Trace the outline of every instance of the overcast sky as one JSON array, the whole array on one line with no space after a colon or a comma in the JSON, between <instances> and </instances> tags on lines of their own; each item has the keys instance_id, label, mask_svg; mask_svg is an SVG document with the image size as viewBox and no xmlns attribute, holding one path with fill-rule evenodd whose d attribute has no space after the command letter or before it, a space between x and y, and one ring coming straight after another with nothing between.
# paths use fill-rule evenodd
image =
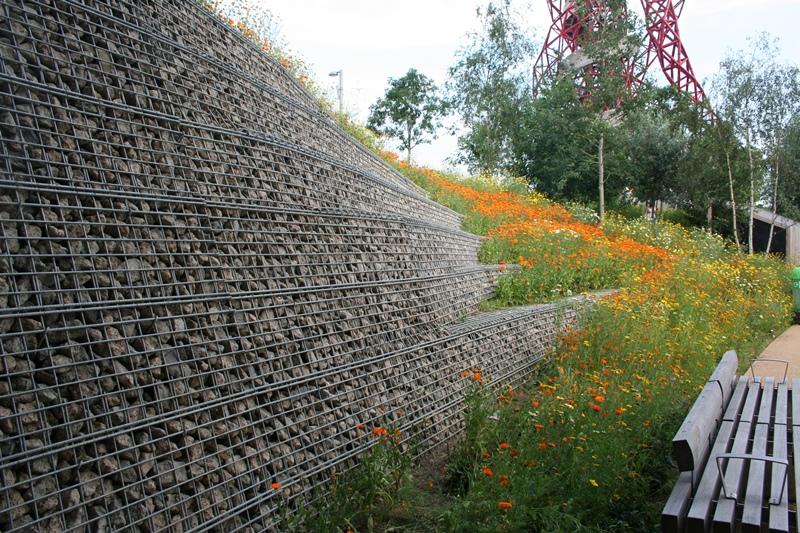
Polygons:
<instances>
[{"instance_id":1,"label":"overcast sky","mask_svg":"<svg viewBox=\"0 0 800 533\"><path fill-rule=\"evenodd\" d=\"M431 77L440 85L446 80L448 68L453 64L456 51L467 42L467 33L478 29L475 8L486 3L472 0L337 0L262 0L278 19L280 30L291 52L305 59L319 83L335 95L336 79L327 75L332 71L343 69L345 109L359 121L365 121L371 104L385 92L390 77L399 77L412 67ZM796 28L800 15L800 0L686 0L679 23L680 33L695 72L702 81L717 71L719 63L730 50L738 50L747 47L746 38L765 31L780 39L783 62L800 64L800 31ZM550 24L545 0L516 0L515 5L525 16L537 43L542 40ZM441 169L444 160L456 150L455 139L443 132L443 136L432 144L418 147L413 152L414 160ZM641 14L640 2L632 0L628 2ZM663 82L663 75L656 71L657 79Z\"/></svg>"}]
</instances>

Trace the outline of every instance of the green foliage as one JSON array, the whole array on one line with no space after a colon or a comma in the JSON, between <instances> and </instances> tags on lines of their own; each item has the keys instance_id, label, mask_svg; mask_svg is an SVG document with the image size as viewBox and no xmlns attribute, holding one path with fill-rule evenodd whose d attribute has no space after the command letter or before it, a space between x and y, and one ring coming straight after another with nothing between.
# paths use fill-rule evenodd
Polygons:
<instances>
[{"instance_id":1,"label":"green foliage","mask_svg":"<svg viewBox=\"0 0 800 533\"><path fill-rule=\"evenodd\" d=\"M621 292L597 303L539 368L534 381L519 390L496 390L476 386L469 395L465 437L446 465L444 489L455 495L437 523L438 530L460 532L583 531L650 531L658 528L659 513L677 473L670 461L669 441L719 356L727 349L736 348L745 360L786 325L790 311L787 266L772 258L743 255L722 238L699 228L688 229L668 222L609 215L600 233L575 226L555 205L529 195L511 198L489 180L447 181L431 170L409 169L438 198L449 201L463 213L477 212L490 232L481 252L482 261L522 263L522 272L501 279L496 305L527 303L600 286L621 286ZM504 235L496 232L509 215L529 206L538 225ZM562 268L563 257L581 257L578 268ZM562 224L555 227L541 219L547 213ZM648 264L648 257L661 259Z\"/></svg>"},{"instance_id":2,"label":"green foliage","mask_svg":"<svg viewBox=\"0 0 800 533\"><path fill-rule=\"evenodd\" d=\"M645 212L643 207L639 205L628 203L619 202L619 204L613 207L612 211L618 215L626 219L635 219L644 217Z\"/></svg>"},{"instance_id":3,"label":"green foliage","mask_svg":"<svg viewBox=\"0 0 800 533\"><path fill-rule=\"evenodd\" d=\"M638 52L642 47L643 31L632 11L626 9L626 0L606 0L603 4L603 14L595 20L595 27L590 31L584 31L578 38L578 44L583 54L593 60L591 67L571 73L578 83L581 100L594 112L598 114L608 110L626 111L629 107L634 107L639 104L636 99L628 98L627 80L619 73L639 70L641 65L635 67L635 62L644 60ZM588 3L580 3L577 10L578 16L582 17L589 9L595 10L598 6Z\"/></svg>"},{"instance_id":4,"label":"green foliage","mask_svg":"<svg viewBox=\"0 0 800 533\"><path fill-rule=\"evenodd\" d=\"M431 79L412 68L402 78L389 80L389 86L384 96L371 106L367 124L370 129L398 140L401 149L407 152L407 159L410 163L411 150L420 144L429 142L435 135L435 130L440 124L440 120L446 110L446 104L437 94L437 88Z\"/></svg>"},{"instance_id":5,"label":"green foliage","mask_svg":"<svg viewBox=\"0 0 800 533\"><path fill-rule=\"evenodd\" d=\"M386 520L386 513L401 503L401 491L410 481L412 458L415 454L413 448L401 444L400 433L394 429L376 428L381 434L372 434L376 441L370 451L362 456L357 467L332 481L317 498L313 506L300 508L290 519L289 527L293 530L312 531L316 533L339 533L346 530L357 532L375 532L375 524Z\"/></svg>"},{"instance_id":6,"label":"green foliage","mask_svg":"<svg viewBox=\"0 0 800 533\"><path fill-rule=\"evenodd\" d=\"M628 171L631 178L630 183L634 197L653 207L658 200L673 201L674 193L678 186L677 179L679 165L686 151L687 137L683 132L672 128L661 110L644 109L627 116L624 129L627 134L627 149L630 167Z\"/></svg>"},{"instance_id":7,"label":"green foliage","mask_svg":"<svg viewBox=\"0 0 800 533\"><path fill-rule=\"evenodd\" d=\"M372 130L355 122L345 113L334 113L335 119L338 125L363 145L374 152L381 152L385 147L382 139Z\"/></svg>"},{"instance_id":8,"label":"green foliage","mask_svg":"<svg viewBox=\"0 0 800 533\"><path fill-rule=\"evenodd\" d=\"M567 201L596 202L598 177L597 143L602 130L605 136L605 155L606 193L610 198L619 195L625 184L624 178L627 174L627 164L623 132L606 126L600 117L593 112L578 97L571 79L563 79L550 88L544 90L540 97L525 104L518 114L518 130L513 138L511 172L517 175L525 176L536 190L556 200Z\"/></svg>"},{"instance_id":9,"label":"green foliage","mask_svg":"<svg viewBox=\"0 0 800 533\"><path fill-rule=\"evenodd\" d=\"M692 215L692 214L680 209L673 209L665 209L659 213L659 218L664 221L683 226L685 229L694 228L703 226L705 220Z\"/></svg>"},{"instance_id":10,"label":"green foliage","mask_svg":"<svg viewBox=\"0 0 800 533\"><path fill-rule=\"evenodd\" d=\"M536 48L529 36L522 30L512 9L510 0L501 0L497 2L491 2L483 9L478 9L477 13L481 23L481 30L470 35L471 43L457 52L457 63L451 67L447 89L452 107L456 110L466 131L459 136L457 162L466 164L472 171L483 174L490 174L507 169L511 156L511 140L518 130L519 109L530 99L529 68Z\"/></svg>"},{"instance_id":11,"label":"green foliage","mask_svg":"<svg viewBox=\"0 0 800 533\"><path fill-rule=\"evenodd\" d=\"M779 160L783 162L784 171L778 186L778 204L781 208L780 212L796 220L800 220L800 114L796 114L787 128L785 137L781 146Z\"/></svg>"},{"instance_id":12,"label":"green foliage","mask_svg":"<svg viewBox=\"0 0 800 533\"><path fill-rule=\"evenodd\" d=\"M784 67L774 63L778 44L765 33L751 40L751 50L732 53L722 61L712 87L720 115L731 124L736 135L746 148L748 157L749 191L748 205L751 211L762 194L770 199L772 204L776 205L780 173L780 147L784 139L786 127L792 117L800 107L800 71L795 67ZM749 250L753 250L752 221L749 226Z\"/></svg>"}]
</instances>

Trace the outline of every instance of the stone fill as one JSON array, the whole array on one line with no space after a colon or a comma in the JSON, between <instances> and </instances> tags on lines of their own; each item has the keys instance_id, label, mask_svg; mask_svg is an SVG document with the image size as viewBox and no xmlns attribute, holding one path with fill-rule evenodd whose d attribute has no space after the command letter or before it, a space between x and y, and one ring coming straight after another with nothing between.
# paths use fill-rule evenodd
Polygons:
<instances>
[{"instance_id":1,"label":"stone fill","mask_svg":"<svg viewBox=\"0 0 800 533\"><path fill-rule=\"evenodd\" d=\"M562 326L576 317L573 302L476 315L476 305L488 296L505 267L478 264L479 237L459 231L461 216L439 204L337 127L298 83L247 40L189 0L5 0L0 7L0 509L1 531L211 530L258 531L278 529L279 505L290 511L310 500L332 475L352 468L372 442L371 427L397 427L422 453L459 433L462 398L470 383L460 372L480 368L488 385L523 381L546 351Z\"/></svg>"}]
</instances>

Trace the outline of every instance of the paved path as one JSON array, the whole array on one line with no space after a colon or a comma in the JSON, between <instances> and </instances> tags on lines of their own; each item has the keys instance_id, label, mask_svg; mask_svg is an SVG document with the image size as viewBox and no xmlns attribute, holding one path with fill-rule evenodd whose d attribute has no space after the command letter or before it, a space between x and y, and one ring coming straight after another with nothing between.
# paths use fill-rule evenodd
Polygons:
<instances>
[{"instance_id":1,"label":"paved path","mask_svg":"<svg viewBox=\"0 0 800 533\"><path fill-rule=\"evenodd\" d=\"M779 363L763 360L772 359L788 362L787 380L791 383L792 378L800 378L800 325L793 325L766 347L753 366L754 372L757 376L774 377L777 379L782 379L786 365L783 363Z\"/></svg>"}]
</instances>

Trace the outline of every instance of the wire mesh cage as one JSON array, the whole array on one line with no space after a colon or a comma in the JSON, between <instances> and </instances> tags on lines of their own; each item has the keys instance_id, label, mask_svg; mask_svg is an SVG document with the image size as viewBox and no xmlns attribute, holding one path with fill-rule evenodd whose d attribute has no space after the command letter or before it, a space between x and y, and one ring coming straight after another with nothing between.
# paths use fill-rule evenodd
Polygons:
<instances>
[{"instance_id":1,"label":"wire mesh cage","mask_svg":"<svg viewBox=\"0 0 800 533\"><path fill-rule=\"evenodd\" d=\"M0 24L0 357L0 529L7 530L266 530L278 527L276 508L305 502L334 472L351 468L371 442L359 425L395 425L424 452L458 431L461 399L468 383L458 372L475 366L496 384L524 379L574 312L569 304L536 307L466 319L489 294L502 269L477 263L478 237L459 231L461 216L429 200L423 192L336 127L301 87L275 63L191 1L10 0L3 2Z\"/></svg>"}]
</instances>

